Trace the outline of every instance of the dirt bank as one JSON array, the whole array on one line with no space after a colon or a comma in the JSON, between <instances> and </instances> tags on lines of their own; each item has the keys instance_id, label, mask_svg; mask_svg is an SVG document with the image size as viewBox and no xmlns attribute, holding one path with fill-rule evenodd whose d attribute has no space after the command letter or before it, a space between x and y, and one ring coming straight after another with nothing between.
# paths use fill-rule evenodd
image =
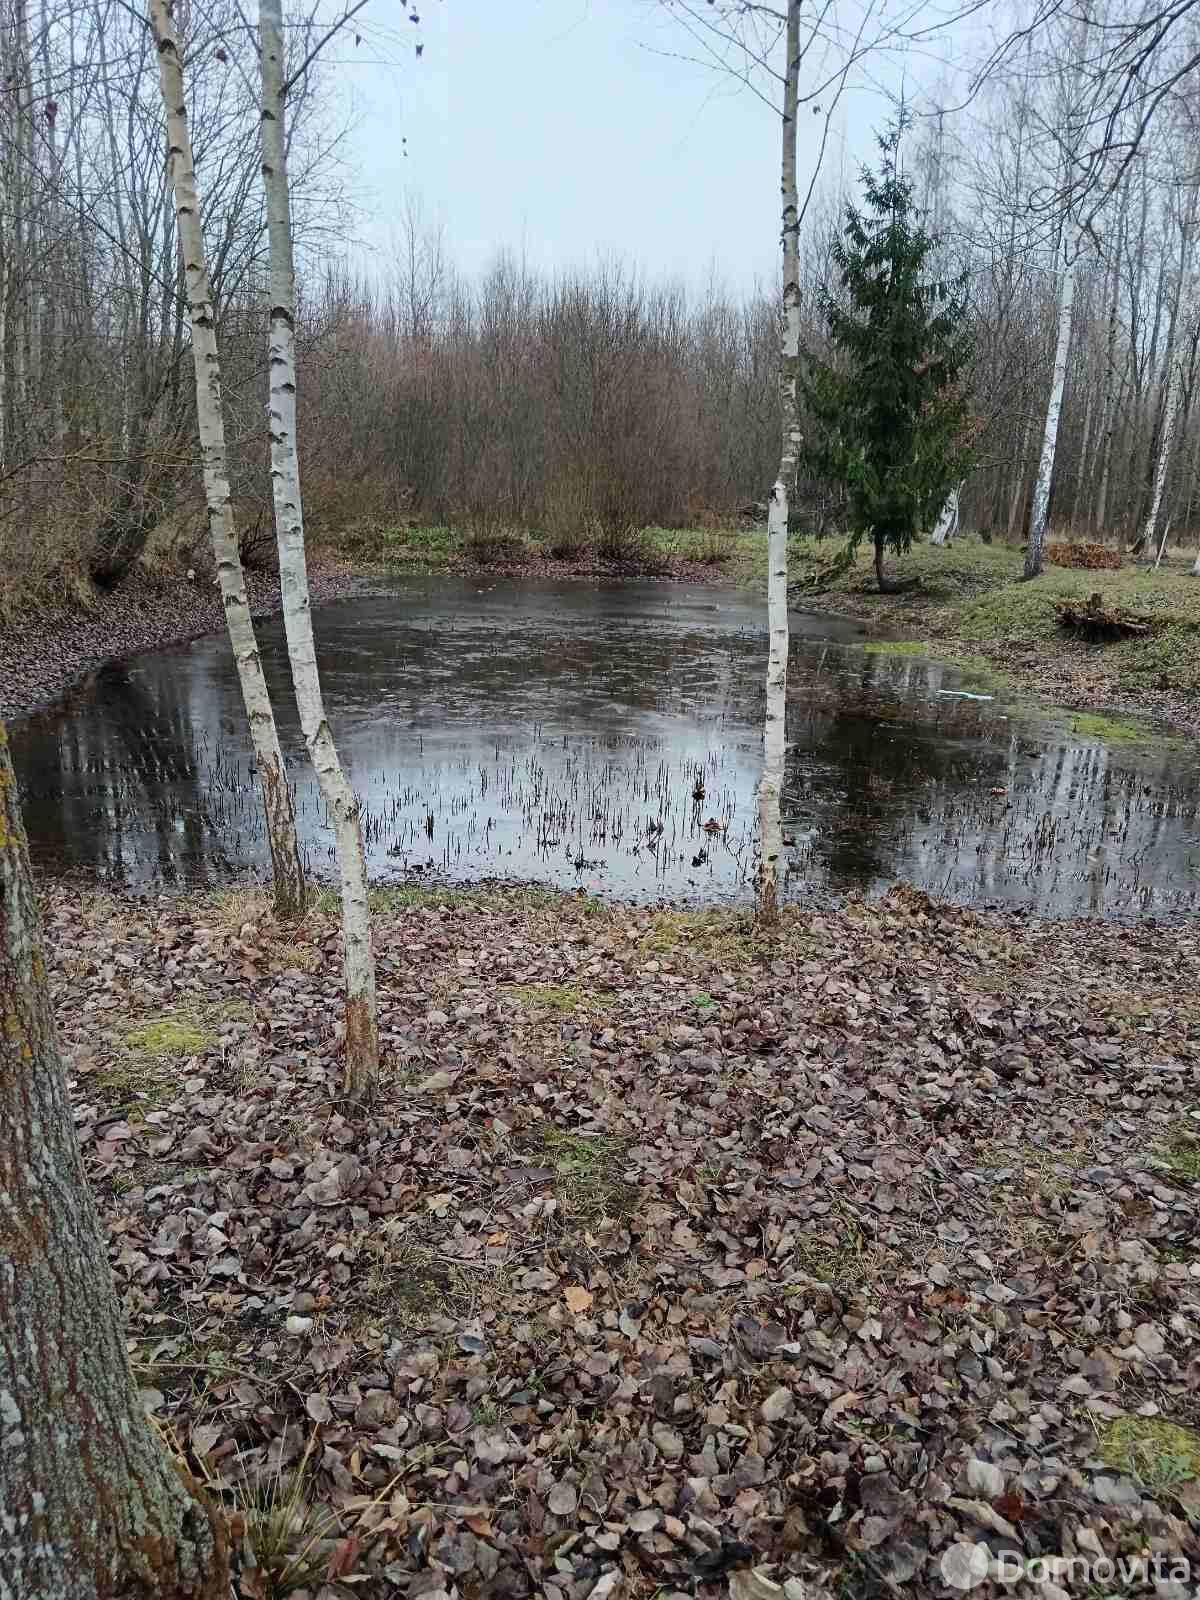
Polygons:
<instances>
[{"instance_id":1,"label":"dirt bank","mask_svg":"<svg viewBox=\"0 0 1200 1600\"><path fill-rule=\"evenodd\" d=\"M95 592L86 608L79 605L44 608L0 629L0 717L15 717L42 707L107 661L183 642L224 629L226 615L214 582L157 577L138 570L109 593ZM311 563L310 581L314 600L325 600L350 591L358 580L347 567L320 557ZM277 577L248 572L247 584L254 616L267 616L281 609Z\"/></svg>"},{"instance_id":2,"label":"dirt bank","mask_svg":"<svg viewBox=\"0 0 1200 1600\"><path fill-rule=\"evenodd\" d=\"M298 931L276 928L253 891L135 903L50 886L45 896L53 981L84 1157L104 1215L145 1401L198 1478L240 1517L268 1572L245 1573L244 1597L296 1587L328 1597L712 1597L807 1596L939 1596L976 1561L1051 1558L1199 1560L1200 1125L1200 948L1195 925L1131 927L973 914L901 888L876 905L786 914L778 940L760 946L742 915L654 911L528 891L395 889L375 894L385 1068L377 1102L361 1117L338 1105L339 936L322 903ZM979 1600L1012 1591L983 1580Z\"/></svg>"}]
</instances>

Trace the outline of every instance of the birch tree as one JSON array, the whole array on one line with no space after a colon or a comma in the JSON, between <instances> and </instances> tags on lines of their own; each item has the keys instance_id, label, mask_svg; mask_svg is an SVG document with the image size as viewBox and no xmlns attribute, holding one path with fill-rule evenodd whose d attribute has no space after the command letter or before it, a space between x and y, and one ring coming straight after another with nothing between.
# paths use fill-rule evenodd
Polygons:
<instances>
[{"instance_id":1,"label":"birch tree","mask_svg":"<svg viewBox=\"0 0 1200 1600\"><path fill-rule=\"evenodd\" d=\"M1044 543L1070 349L1079 243L1073 236L1068 244L1059 289L1056 343L1050 390L1045 417L1037 476L1034 487L1024 568L1025 578L1033 578L1042 572Z\"/></svg>"},{"instance_id":2,"label":"birch tree","mask_svg":"<svg viewBox=\"0 0 1200 1600\"><path fill-rule=\"evenodd\" d=\"M305 876L295 824L294 807L251 616L240 555L228 475L215 311L209 278L186 106L179 39L166 0L150 0L150 16L157 44L161 93L167 121L168 167L185 278L187 310L191 331L197 419L209 527L230 640L250 729L264 805L273 870L276 912L283 918L299 916L305 905Z\"/></svg>"},{"instance_id":3,"label":"birch tree","mask_svg":"<svg viewBox=\"0 0 1200 1600\"><path fill-rule=\"evenodd\" d=\"M358 802L339 758L325 709L316 656L307 573L296 426L295 284L284 114L282 19L280 0L261 0L259 22L262 87L261 143L270 253L270 299L268 335L270 464L286 635L294 687L304 736L334 828L341 887L344 967L346 988L345 1089L349 1097L359 1100L370 1091L379 1065L375 973L370 931L367 875Z\"/></svg>"},{"instance_id":4,"label":"birch tree","mask_svg":"<svg viewBox=\"0 0 1200 1600\"><path fill-rule=\"evenodd\" d=\"M774 5L756 0L663 0L663 8L678 19L698 53L687 58L749 86L781 118L781 200L782 270L778 380L782 414L780 463L768 502L768 659L765 684L764 763L758 790L759 860L757 919L765 929L777 922L783 841L781 809L785 766L787 670L790 645L787 604L789 507L802 440L798 399L801 321L799 242L801 225L819 175L833 117L854 66L886 40L896 40L913 12L890 18L885 0L864 0L852 27L842 25L833 0L824 0L802 19L800 0ZM801 199L797 177L797 118L801 103L823 114L806 192ZM811 70L802 95L801 75L807 63ZM781 68L776 53L782 38L784 54Z\"/></svg>"},{"instance_id":5,"label":"birch tree","mask_svg":"<svg viewBox=\"0 0 1200 1600\"><path fill-rule=\"evenodd\" d=\"M959 528L959 497L961 485L950 490L930 537L930 542L937 546L944 546L948 540L953 538Z\"/></svg>"},{"instance_id":6,"label":"birch tree","mask_svg":"<svg viewBox=\"0 0 1200 1600\"><path fill-rule=\"evenodd\" d=\"M1151 503L1140 541L1142 549L1147 554L1154 549L1159 516L1162 505L1168 470L1174 447L1183 393L1184 359L1180 347L1184 342L1184 334L1191 320L1190 269L1191 246L1196 222L1198 191L1192 188L1184 212L1178 219L1180 236L1177 296L1169 333L1165 360L1167 372L1162 425L1154 471ZM1165 532L1155 565L1160 565L1166 540Z\"/></svg>"},{"instance_id":7,"label":"birch tree","mask_svg":"<svg viewBox=\"0 0 1200 1600\"><path fill-rule=\"evenodd\" d=\"M799 0L788 0L783 105L781 125L782 306L780 357L780 382L783 437L779 471L771 493L768 514L768 619L769 641L764 722L764 764L758 792L760 851L758 921L766 928L777 922L779 870L783 849L781 810L786 748L786 702L789 637L787 592L788 572L789 485L794 483L801 440L798 404L798 366L800 350L799 217L796 166L799 57Z\"/></svg>"},{"instance_id":8,"label":"birch tree","mask_svg":"<svg viewBox=\"0 0 1200 1600\"><path fill-rule=\"evenodd\" d=\"M28 853L4 727L0 722L0 1239L0 1600L92 1600L125 1594L173 1600L222 1600L230 1593L224 1525L195 1495L149 1430L131 1376L119 1306L107 1258L105 1237L84 1176L64 1070L58 1049Z\"/></svg>"}]
</instances>

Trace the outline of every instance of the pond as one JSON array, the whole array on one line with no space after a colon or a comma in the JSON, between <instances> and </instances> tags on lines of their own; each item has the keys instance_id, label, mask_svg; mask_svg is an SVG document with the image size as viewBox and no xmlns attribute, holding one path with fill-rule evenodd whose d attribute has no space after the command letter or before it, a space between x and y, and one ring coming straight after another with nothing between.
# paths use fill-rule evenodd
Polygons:
<instances>
[{"instance_id":1,"label":"pond","mask_svg":"<svg viewBox=\"0 0 1200 1600\"><path fill-rule=\"evenodd\" d=\"M402 582L317 608L314 614L330 719L361 799L371 870L376 877L525 878L625 897L709 902L751 899L765 648L763 605L733 589L648 582L605 584L441 578ZM1162 915L1194 908L1200 888L1200 765L1189 745L1008 699L987 679L865 641L862 629L839 619L793 614L785 801L788 897L855 891L878 894L900 879L962 902L1019 906L1049 914ZM12 742L34 858L47 870L79 870L132 887L217 882L268 862L238 684L226 640L216 637L108 666L49 710L12 724ZM332 873L332 835L304 753L288 676L281 622L258 627L312 869Z\"/></svg>"}]
</instances>

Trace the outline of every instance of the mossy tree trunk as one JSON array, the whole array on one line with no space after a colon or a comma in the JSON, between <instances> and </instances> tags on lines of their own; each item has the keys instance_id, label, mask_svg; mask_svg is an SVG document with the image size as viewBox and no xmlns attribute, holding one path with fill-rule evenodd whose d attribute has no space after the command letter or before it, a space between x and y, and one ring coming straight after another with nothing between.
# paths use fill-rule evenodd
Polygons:
<instances>
[{"instance_id":1,"label":"mossy tree trunk","mask_svg":"<svg viewBox=\"0 0 1200 1600\"><path fill-rule=\"evenodd\" d=\"M229 1594L228 1568L222 1524L190 1490L147 1427L132 1380L120 1313L98 1217L85 1179L55 1032L28 855L4 727L0 722L0 1600L218 1599Z\"/></svg>"}]
</instances>

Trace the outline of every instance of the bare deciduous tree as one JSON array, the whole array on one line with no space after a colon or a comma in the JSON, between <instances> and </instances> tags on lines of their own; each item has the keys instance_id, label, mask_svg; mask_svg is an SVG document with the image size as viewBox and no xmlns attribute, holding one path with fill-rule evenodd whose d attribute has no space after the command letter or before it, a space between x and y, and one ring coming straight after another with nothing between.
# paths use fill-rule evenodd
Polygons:
<instances>
[{"instance_id":1,"label":"bare deciduous tree","mask_svg":"<svg viewBox=\"0 0 1200 1600\"><path fill-rule=\"evenodd\" d=\"M758 898L759 923L767 928L777 921L779 872L783 853L782 809L786 740L786 700L789 641L787 584L788 572L789 485L794 482L801 441L798 395L801 319L799 268L799 209L796 168L798 82L800 65L799 0L788 0L783 103L781 122L781 232L783 257L780 368L782 439L780 468L771 493L768 515L768 617L769 641L764 720L764 765L759 787L760 880Z\"/></svg>"}]
</instances>

